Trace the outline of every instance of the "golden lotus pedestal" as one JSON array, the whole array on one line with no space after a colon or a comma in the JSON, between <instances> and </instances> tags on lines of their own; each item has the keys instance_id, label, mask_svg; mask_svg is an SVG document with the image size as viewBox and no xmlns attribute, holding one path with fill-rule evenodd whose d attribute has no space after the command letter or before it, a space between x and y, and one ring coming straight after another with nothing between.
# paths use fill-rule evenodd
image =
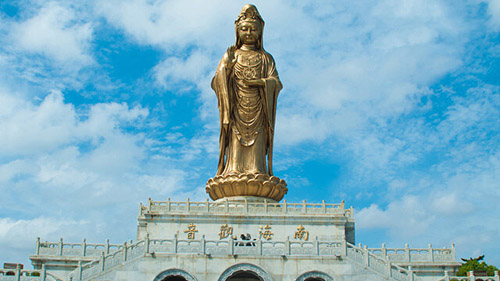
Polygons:
<instances>
[{"instance_id":1,"label":"golden lotus pedestal","mask_svg":"<svg viewBox=\"0 0 500 281\"><path fill-rule=\"evenodd\" d=\"M206 185L206 190L212 200L216 200L224 198L229 200L244 197L249 197L275 200L278 203L288 191L286 182L278 177L261 174L239 174L237 175L220 175L209 179Z\"/></svg>"}]
</instances>

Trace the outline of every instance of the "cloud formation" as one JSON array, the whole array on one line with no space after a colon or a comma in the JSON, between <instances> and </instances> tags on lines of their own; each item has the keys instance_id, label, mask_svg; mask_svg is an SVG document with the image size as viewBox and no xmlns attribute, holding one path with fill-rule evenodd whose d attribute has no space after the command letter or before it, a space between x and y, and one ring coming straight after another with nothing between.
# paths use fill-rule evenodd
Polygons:
<instances>
[{"instance_id":1,"label":"cloud formation","mask_svg":"<svg viewBox=\"0 0 500 281\"><path fill-rule=\"evenodd\" d=\"M455 242L460 255L484 253L498 264L498 212L500 161L499 96L497 34L500 24L500 2L495 0L460 3L449 1L395 0L367 1L345 3L262 1L256 3L265 21L264 46L275 58L284 88L279 97L276 136L276 171L287 177L291 197L313 201L344 199L355 206L359 241L375 247L377 243L393 241L388 246L435 244L440 247ZM34 6L24 2L16 3L18 12L1 11L0 23L0 80L0 189L4 195L0 200L0 245L12 245L10 256L0 255L0 260L28 255L34 235L15 238L30 225L40 226L39 235L55 241L60 236L79 241L84 237L99 243L109 236L116 244L134 237L136 205L148 197L205 200L203 184L214 173L217 159L218 117L215 96L209 86L218 61L227 47L234 43L234 21L243 3L232 1L154 1L129 0L85 3L58 1L41 2ZM145 70L138 78L131 78L124 65L132 71Z\"/></svg>"}]
</instances>

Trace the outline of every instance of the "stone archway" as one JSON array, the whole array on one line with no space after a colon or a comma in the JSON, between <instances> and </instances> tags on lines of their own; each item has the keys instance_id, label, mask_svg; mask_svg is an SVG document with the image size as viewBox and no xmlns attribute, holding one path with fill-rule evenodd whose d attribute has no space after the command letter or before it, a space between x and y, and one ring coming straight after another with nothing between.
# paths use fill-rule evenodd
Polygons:
<instances>
[{"instance_id":1,"label":"stone archway","mask_svg":"<svg viewBox=\"0 0 500 281\"><path fill-rule=\"evenodd\" d=\"M182 270L178 269L169 269L162 272L155 277L153 281L198 281L193 276L186 272Z\"/></svg>"},{"instance_id":2,"label":"stone archway","mask_svg":"<svg viewBox=\"0 0 500 281\"><path fill-rule=\"evenodd\" d=\"M272 281L270 275L261 268L255 265L251 264L241 263L243 264L237 264L230 267L223 272L217 281Z\"/></svg>"},{"instance_id":3,"label":"stone archway","mask_svg":"<svg viewBox=\"0 0 500 281\"><path fill-rule=\"evenodd\" d=\"M325 273L317 271L309 271L299 276L296 280L297 281L334 281L334 279L332 277Z\"/></svg>"}]
</instances>

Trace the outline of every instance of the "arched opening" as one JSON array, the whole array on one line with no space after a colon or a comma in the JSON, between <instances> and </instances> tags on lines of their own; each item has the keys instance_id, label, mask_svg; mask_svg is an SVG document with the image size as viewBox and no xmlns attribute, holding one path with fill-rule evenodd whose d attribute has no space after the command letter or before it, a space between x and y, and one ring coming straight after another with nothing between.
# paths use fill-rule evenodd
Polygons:
<instances>
[{"instance_id":1,"label":"arched opening","mask_svg":"<svg viewBox=\"0 0 500 281\"><path fill-rule=\"evenodd\" d=\"M188 280L181 276L169 276L167 277L161 281L188 281Z\"/></svg>"},{"instance_id":2,"label":"arched opening","mask_svg":"<svg viewBox=\"0 0 500 281\"><path fill-rule=\"evenodd\" d=\"M307 272L299 276L296 280L297 281L334 281L334 279L329 275L325 273L317 271L309 271L311 272Z\"/></svg>"},{"instance_id":3,"label":"arched opening","mask_svg":"<svg viewBox=\"0 0 500 281\"><path fill-rule=\"evenodd\" d=\"M221 275L217 281L273 281L268 273L258 266L252 264L242 263L233 265L225 270Z\"/></svg>"},{"instance_id":4,"label":"arched opening","mask_svg":"<svg viewBox=\"0 0 500 281\"><path fill-rule=\"evenodd\" d=\"M241 272L237 272L229 277L227 280L228 281L263 281L258 275L253 272L249 271L239 271Z\"/></svg>"},{"instance_id":5,"label":"arched opening","mask_svg":"<svg viewBox=\"0 0 500 281\"><path fill-rule=\"evenodd\" d=\"M162 272L158 275L157 275L153 281L196 281L196 280L193 276L186 272L182 270L178 269L170 269Z\"/></svg>"}]
</instances>

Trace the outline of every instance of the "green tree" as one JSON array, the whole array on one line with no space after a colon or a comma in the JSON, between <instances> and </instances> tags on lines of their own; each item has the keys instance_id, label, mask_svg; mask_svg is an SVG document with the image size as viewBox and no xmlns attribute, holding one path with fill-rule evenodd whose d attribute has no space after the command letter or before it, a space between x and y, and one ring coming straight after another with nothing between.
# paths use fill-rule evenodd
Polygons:
<instances>
[{"instance_id":1,"label":"green tree","mask_svg":"<svg viewBox=\"0 0 500 281\"><path fill-rule=\"evenodd\" d=\"M463 262L457 273L457 276L467 276L467 272L472 271L481 271L486 272L488 276L493 276L498 269L498 268L492 265L490 265L486 264L483 260L484 259L484 255L482 255L477 258L461 259Z\"/></svg>"}]
</instances>

